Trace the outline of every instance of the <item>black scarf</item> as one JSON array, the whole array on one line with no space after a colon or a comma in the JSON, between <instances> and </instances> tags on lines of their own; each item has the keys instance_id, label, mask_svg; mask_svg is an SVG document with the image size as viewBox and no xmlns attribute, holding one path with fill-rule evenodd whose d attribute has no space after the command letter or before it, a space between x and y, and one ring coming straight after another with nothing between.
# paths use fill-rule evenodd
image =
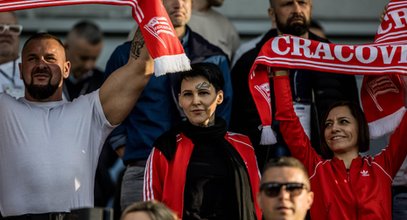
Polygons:
<instances>
[{"instance_id":1,"label":"black scarf","mask_svg":"<svg viewBox=\"0 0 407 220\"><path fill-rule=\"evenodd\" d=\"M184 133L187 137L191 139L194 145L201 144L205 145L210 144L215 146L224 147L226 154L230 160L231 167L233 171L238 209L239 220L255 220L256 216L254 206L254 202L252 198L251 186L247 170L242 158L234 148L224 137L227 131L226 128L226 122L220 118L215 118L215 125L208 127L201 127L195 126L187 121L180 124L180 131Z\"/></svg>"}]
</instances>

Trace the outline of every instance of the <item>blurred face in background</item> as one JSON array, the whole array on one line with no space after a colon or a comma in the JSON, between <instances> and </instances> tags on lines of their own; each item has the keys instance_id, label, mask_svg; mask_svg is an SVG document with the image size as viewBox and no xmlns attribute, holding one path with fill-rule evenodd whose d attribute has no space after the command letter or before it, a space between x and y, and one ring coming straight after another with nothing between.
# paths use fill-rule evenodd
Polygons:
<instances>
[{"instance_id":1,"label":"blurred face in background","mask_svg":"<svg viewBox=\"0 0 407 220\"><path fill-rule=\"evenodd\" d=\"M2 61L0 63L4 63L15 59L18 57L19 49L19 36L22 30L22 26L17 24L17 19L14 13L10 12L0 12L0 57Z\"/></svg>"},{"instance_id":2,"label":"blurred face in background","mask_svg":"<svg viewBox=\"0 0 407 220\"><path fill-rule=\"evenodd\" d=\"M189 22L191 16L192 6L192 0L163 0L163 4L169 16L174 27L174 28L183 27Z\"/></svg>"},{"instance_id":3,"label":"blurred face in background","mask_svg":"<svg viewBox=\"0 0 407 220\"><path fill-rule=\"evenodd\" d=\"M101 53L103 47L103 43L101 42L97 44L93 45L88 42L85 38L75 37L74 33L73 36L69 38L66 44L66 52L67 58L71 63L71 74L76 78L78 78L94 69L96 66L96 62L98 58Z\"/></svg>"},{"instance_id":4,"label":"blurred face in background","mask_svg":"<svg viewBox=\"0 0 407 220\"><path fill-rule=\"evenodd\" d=\"M283 34L288 34L296 36L304 37L307 33L311 22L312 0L271 0L272 3L269 9L269 15L272 19L272 20L276 25L278 30Z\"/></svg>"}]
</instances>

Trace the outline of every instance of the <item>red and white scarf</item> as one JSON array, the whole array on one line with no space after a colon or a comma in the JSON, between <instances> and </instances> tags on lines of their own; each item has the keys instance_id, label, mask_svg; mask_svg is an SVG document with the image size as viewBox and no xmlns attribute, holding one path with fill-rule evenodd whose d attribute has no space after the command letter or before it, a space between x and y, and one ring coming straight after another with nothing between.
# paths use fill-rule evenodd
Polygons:
<instances>
[{"instance_id":1,"label":"red and white scarf","mask_svg":"<svg viewBox=\"0 0 407 220\"><path fill-rule=\"evenodd\" d=\"M189 60L185 54L181 44L175 33L174 28L164 7L161 0L0 0L0 12L37 8L43 7L88 4L103 4L121 6L128 6L132 7L132 15L140 27L150 54L154 59L154 70L156 75L159 76L169 72L177 72L191 69Z\"/></svg>"},{"instance_id":2,"label":"red and white scarf","mask_svg":"<svg viewBox=\"0 0 407 220\"><path fill-rule=\"evenodd\" d=\"M392 131L398 124L405 111L404 104L404 86L398 74L407 75L407 1L394 0L389 3L386 13L377 33L375 43L362 45L347 45L329 44L291 36L283 36L272 38L263 46L250 71L249 78L249 86L262 122L262 134L260 144L271 144L276 143L276 139L271 129L272 115L270 100L270 90L268 72L274 68L302 69L345 74L362 74L366 76L362 88L361 96L364 109L369 125L372 137L376 137Z\"/></svg>"},{"instance_id":3,"label":"red and white scarf","mask_svg":"<svg viewBox=\"0 0 407 220\"><path fill-rule=\"evenodd\" d=\"M405 105L406 98L405 95L405 85L401 77L407 77L396 74L386 74L388 75L376 76L364 75L361 91L361 95L362 105L369 125L370 137L375 138L382 136L395 130L402 118L406 110ZM387 6L387 9L382 22L378 29L375 39L375 43L385 43L397 45L407 45L407 27L405 26L407 17L407 1L396 1L392 0Z\"/></svg>"}]
</instances>

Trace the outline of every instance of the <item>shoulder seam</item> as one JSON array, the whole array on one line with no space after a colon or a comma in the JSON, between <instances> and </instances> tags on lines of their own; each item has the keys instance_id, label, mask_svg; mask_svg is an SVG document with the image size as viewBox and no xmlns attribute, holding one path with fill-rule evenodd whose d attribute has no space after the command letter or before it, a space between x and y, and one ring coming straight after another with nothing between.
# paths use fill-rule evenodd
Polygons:
<instances>
[{"instance_id":1,"label":"shoulder seam","mask_svg":"<svg viewBox=\"0 0 407 220\"><path fill-rule=\"evenodd\" d=\"M226 137L229 139L242 144L252 149L254 148L251 146L251 145L240 140L235 139L231 137Z\"/></svg>"},{"instance_id":2,"label":"shoulder seam","mask_svg":"<svg viewBox=\"0 0 407 220\"><path fill-rule=\"evenodd\" d=\"M319 166L322 165L323 165L329 161L330 160L324 160L326 161L322 161L318 162L314 169L314 170L313 174L309 177L310 181L316 174L316 171Z\"/></svg>"},{"instance_id":3,"label":"shoulder seam","mask_svg":"<svg viewBox=\"0 0 407 220\"><path fill-rule=\"evenodd\" d=\"M389 175L381 165L376 162L373 161L372 164L374 164L379 167L380 171L381 169L385 175L389 177L390 181L393 181L393 177L392 179L391 175Z\"/></svg>"}]
</instances>

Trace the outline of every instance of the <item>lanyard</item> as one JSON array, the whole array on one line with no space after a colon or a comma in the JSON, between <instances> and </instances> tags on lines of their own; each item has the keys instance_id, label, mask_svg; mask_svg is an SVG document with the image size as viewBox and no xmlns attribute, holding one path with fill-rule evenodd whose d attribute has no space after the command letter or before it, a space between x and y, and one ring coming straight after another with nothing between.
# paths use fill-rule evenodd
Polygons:
<instances>
[{"instance_id":1,"label":"lanyard","mask_svg":"<svg viewBox=\"0 0 407 220\"><path fill-rule=\"evenodd\" d=\"M15 80L16 64L16 60L14 60L13 65L13 72L12 77L11 77L1 69L0 68L0 73L11 82L14 87L15 85Z\"/></svg>"}]
</instances>

